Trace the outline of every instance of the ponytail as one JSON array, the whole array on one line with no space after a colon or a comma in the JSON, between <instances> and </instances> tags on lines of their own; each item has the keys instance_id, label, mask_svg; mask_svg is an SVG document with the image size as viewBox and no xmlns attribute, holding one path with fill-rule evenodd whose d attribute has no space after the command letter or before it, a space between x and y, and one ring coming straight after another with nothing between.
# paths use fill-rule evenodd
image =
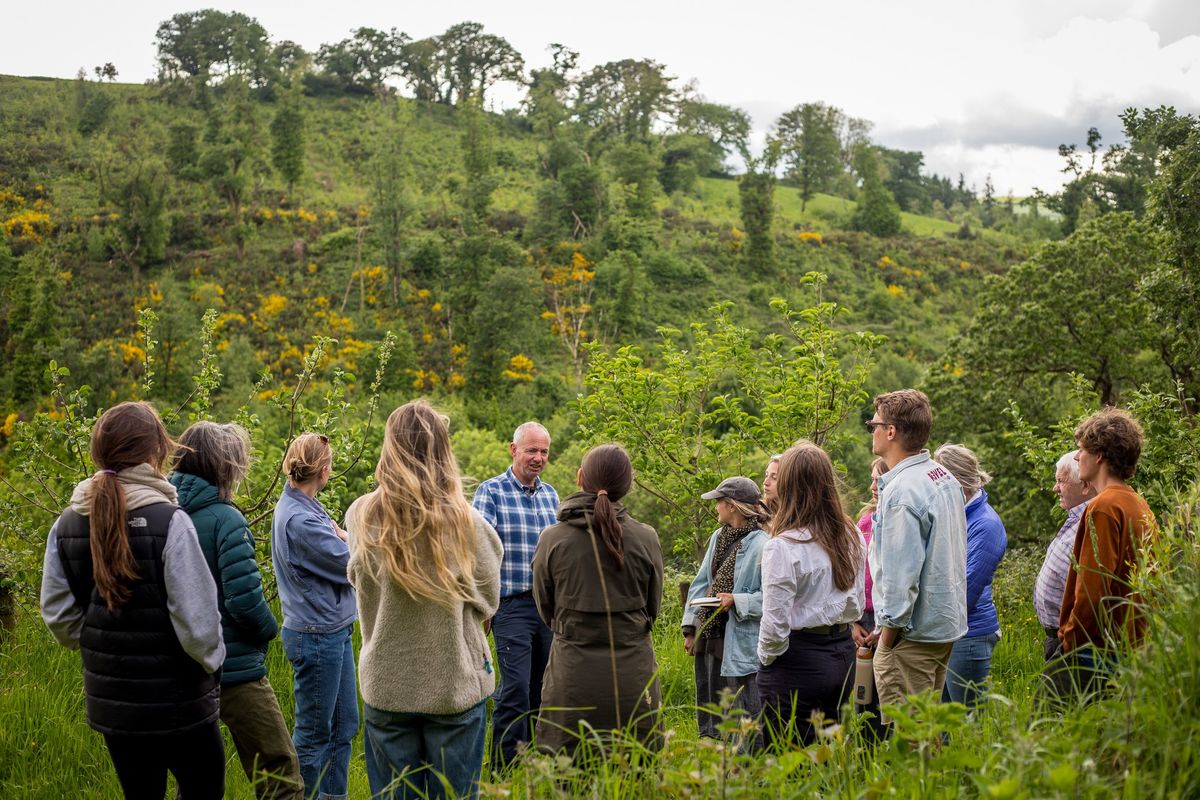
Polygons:
<instances>
[{"instance_id":1,"label":"ponytail","mask_svg":"<svg viewBox=\"0 0 1200 800\"><path fill-rule=\"evenodd\" d=\"M616 564L618 570L623 569L624 559L623 534L613 505L627 494L632 484L632 465L626 451L618 445L609 444L594 448L586 454L581 465L581 485L584 490L595 492L597 496L591 522Z\"/></svg>"},{"instance_id":2,"label":"ponytail","mask_svg":"<svg viewBox=\"0 0 1200 800\"><path fill-rule=\"evenodd\" d=\"M110 611L130 600L132 592L129 584L140 577L126 530L126 494L117 476L119 470L147 463L160 471L175 445L154 408L145 402L125 402L112 407L99 418L92 432L90 446L91 459L101 470L92 478L89 489L89 535L94 584Z\"/></svg>"},{"instance_id":3,"label":"ponytail","mask_svg":"<svg viewBox=\"0 0 1200 800\"><path fill-rule=\"evenodd\" d=\"M623 569L624 558L623 539L623 534L607 490L601 488L597 493L593 517L593 524L599 532L607 550L616 563L618 571Z\"/></svg>"},{"instance_id":4,"label":"ponytail","mask_svg":"<svg viewBox=\"0 0 1200 800\"><path fill-rule=\"evenodd\" d=\"M90 541L94 582L99 593L110 611L125 604L132 594L128 583L138 578L137 567L125 529L126 501L125 492L112 470L102 470L92 480L89 499Z\"/></svg>"}]
</instances>

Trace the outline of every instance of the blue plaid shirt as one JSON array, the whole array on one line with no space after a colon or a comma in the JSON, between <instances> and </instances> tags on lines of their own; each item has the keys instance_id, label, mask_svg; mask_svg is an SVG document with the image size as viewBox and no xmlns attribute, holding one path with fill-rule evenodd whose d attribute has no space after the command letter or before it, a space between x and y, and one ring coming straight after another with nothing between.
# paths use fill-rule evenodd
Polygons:
<instances>
[{"instance_id":1,"label":"blue plaid shirt","mask_svg":"<svg viewBox=\"0 0 1200 800\"><path fill-rule=\"evenodd\" d=\"M505 473L482 482L475 491L472 504L499 535L504 549L500 579L501 598L532 590L531 564L539 537L543 529L557 521L558 495L552 486L536 478L533 488L521 484L510 467Z\"/></svg>"}]
</instances>

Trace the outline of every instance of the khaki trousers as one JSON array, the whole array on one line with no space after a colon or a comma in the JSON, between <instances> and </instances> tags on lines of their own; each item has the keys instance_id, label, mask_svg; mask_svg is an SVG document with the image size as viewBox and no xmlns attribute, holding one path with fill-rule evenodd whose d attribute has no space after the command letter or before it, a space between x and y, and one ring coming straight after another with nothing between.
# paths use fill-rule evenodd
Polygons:
<instances>
[{"instance_id":1,"label":"khaki trousers","mask_svg":"<svg viewBox=\"0 0 1200 800\"><path fill-rule=\"evenodd\" d=\"M878 647L873 660L878 700L881 706L886 704L897 705L905 703L907 696L933 690L940 696L945 684L948 661L953 647L953 642L939 643L923 643L902 639L890 648ZM890 723L886 714L881 714L882 723Z\"/></svg>"},{"instance_id":2,"label":"khaki trousers","mask_svg":"<svg viewBox=\"0 0 1200 800\"><path fill-rule=\"evenodd\" d=\"M303 799L304 791L296 752L276 697L266 676L257 680L221 687L220 719L228 727L244 771L254 787L256 797L262 800L283 800L287 798Z\"/></svg>"}]
</instances>

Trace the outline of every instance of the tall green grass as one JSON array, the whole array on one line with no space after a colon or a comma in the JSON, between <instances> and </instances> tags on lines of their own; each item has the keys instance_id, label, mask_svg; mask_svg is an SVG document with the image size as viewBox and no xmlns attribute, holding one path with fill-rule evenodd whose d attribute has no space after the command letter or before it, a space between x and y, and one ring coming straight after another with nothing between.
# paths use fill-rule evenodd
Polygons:
<instances>
[{"instance_id":1,"label":"tall green grass","mask_svg":"<svg viewBox=\"0 0 1200 800\"><path fill-rule=\"evenodd\" d=\"M747 735L749 721L733 716L724 725L734 739L729 743L696 739L690 659L681 651L678 594L668 588L666 607L654 634L668 732L662 750L649 750L629 736L584 739L575 760L528 753L506 774L484 773L484 797L527 798L734 797L919 798L1192 798L1200 796L1200 558L1190 511L1194 504L1166 525L1141 584L1150 623L1144 647L1123 657L1109 696L1089 706L1056 713L1036 705L1042 635L1030 599L1042 552L1010 551L1001 565L994 587L1004 633L995 651L989 703L969 717L964 708L921 699L897 717L898 737L873 747L861 735L857 718L845 719L814 746L750 756L738 753L738 737ZM26 798L119 797L119 791L101 740L85 723L78 654L58 647L33 614L26 613L15 631L0 643L0 789L4 796ZM292 717L291 675L278 644L273 642L267 665L289 725ZM248 799L253 795L229 747L227 797ZM369 797L359 736L351 766L351 797Z\"/></svg>"}]
</instances>

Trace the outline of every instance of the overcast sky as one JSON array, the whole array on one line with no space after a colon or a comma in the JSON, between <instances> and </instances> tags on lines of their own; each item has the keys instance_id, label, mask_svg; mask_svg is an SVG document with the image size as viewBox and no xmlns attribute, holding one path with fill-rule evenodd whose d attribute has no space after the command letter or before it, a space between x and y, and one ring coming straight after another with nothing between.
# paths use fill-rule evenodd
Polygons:
<instances>
[{"instance_id":1,"label":"overcast sky","mask_svg":"<svg viewBox=\"0 0 1200 800\"><path fill-rule=\"evenodd\" d=\"M751 111L760 138L779 113L801 102L821 100L876 123L873 138L882 145L924 151L928 171L965 177L979 188L989 172L999 194L1057 188L1062 182L1057 146L1065 141L1083 143L1088 126L1099 127L1106 143L1120 140L1119 112L1126 107L1170 104L1187 113L1200 113L1200 0L1014 0L984 3L967 0L858 0L854 2L621 0L589 4L464 0L453 2L390 3L352 0L315 4L266 0L189 5L161 1L109 2L62 0L56 4L10 3L0 21L0 74L72 77L79 68L114 62L123 81L142 82L155 74L154 31L172 13L214 7L255 16L275 40L291 39L310 49L345 37L355 27L397 28L416 38L437 34L458 21L473 20L509 40L534 67L548 63L547 44L558 41L580 52L582 67L628 57L657 59L682 83L693 80L708 99ZM499 105L514 105L520 94L513 87L494 94Z\"/></svg>"}]
</instances>

